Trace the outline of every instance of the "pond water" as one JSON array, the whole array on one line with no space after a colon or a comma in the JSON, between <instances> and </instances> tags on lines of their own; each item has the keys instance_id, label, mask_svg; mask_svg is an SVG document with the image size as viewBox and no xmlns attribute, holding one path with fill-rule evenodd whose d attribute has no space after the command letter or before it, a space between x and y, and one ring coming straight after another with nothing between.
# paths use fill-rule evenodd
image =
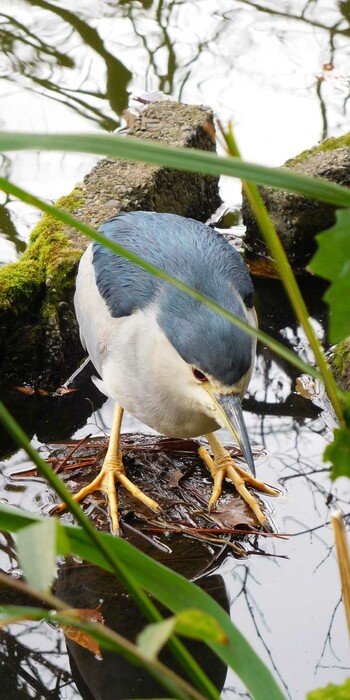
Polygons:
<instances>
[{"instance_id":1,"label":"pond water","mask_svg":"<svg viewBox=\"0 0 350 700\"><path fill-rule=\"evenodd\" d=\"M171 2L97 0L74 3L39 0L2 0L0 13L2 129L26 131L96 131L117 129L130 92L158 89L186 102L211 105L223 121L232 118L241 152L248 159L274 166L328 136L336 136L348 130L350 3L326 0L254 3L248 0L199 0ZM307 691L330 683L341 683L349 674L348 643L329 518L333 507L349 512L349 484L343 479L332 485L321 457L332 427L310 402L295 394L296 372L260 347L256 367L245 405L245 417L252 444L265 449L265 456L258 458L258 476L270 483L281 483L287 493L269 503L277 529L290 535L287 540L259 541L259 548L269 556L255 554L241 560L223 555L216 576L224 583L233 620L272 671L291 700L304 699ZM2 632L0 645L3 697L14 699L24 697L72 699L122 697L99 681L99 690L88 691L83 662L65 644L63 634L45 624L31 624ZM102 405L86 384L78 403L54 405L9 391L6 401L37 446L44 450L45 443L109 431L112 407L109 401ZM28 153L2 157L2 170L15 183L50 201L71 189L96 162L89 155ZM311 361L305 338L290 313L278 281L256 278L255 282L260 325ZM11 199L0 199L0 265L16 260L24 249L30 231L39 214ZM12 468L27 464L23 453L14 453L5 437L0 449L3 465L1 499L32 511L45 508L45 489L38 480L9 479ZM323 287L313 279L301 283L319 337L326 341L325 310L321 301ZM96 603L95 595L115 601L109 580L97 587L94 573L82 585ZM11 537L1 539L1 561L4 569L18 573ZM224 700L247 696L233 674L222 677ZM222 184L222 197L235 206L240 202L240 184L226 180ZM89 661L87 665L99 679L103 666ZM125 422L125 430L141 429L130 417ZM81 586L73 567L71 588Z\"/></svg>"}]
</instances>

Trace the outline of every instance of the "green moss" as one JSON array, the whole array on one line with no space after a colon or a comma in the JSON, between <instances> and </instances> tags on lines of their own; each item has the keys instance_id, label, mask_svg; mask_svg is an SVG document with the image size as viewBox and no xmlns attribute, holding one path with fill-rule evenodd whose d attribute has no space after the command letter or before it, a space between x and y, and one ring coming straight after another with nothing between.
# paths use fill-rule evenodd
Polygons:
<instances>
[{"instance_id":1,"label":"green moss","mask_svg":"<svg viewBox=\"0 0 350 700\"><path fill-rule=\"evenodd\" d=\"M350 339L348 338L339 343L334 349L332 359L332 366L336 375L342 376L344 372L349 371L350 363Z\"/></svg>"},{"instance_id":2,"label":"green moss","mask_svg":"<svg viewBox=\"0 0 350 700\"><path fill-rule=\"evenodd\" d=\"M45 316L52 314L55 306L65 295L72 285L72 277L81 254L80 250L74 247L72 243L64 233L64 224L50 215L45 213L32 232L29 245L20 261L6 266L0 270L0 311L10 312L18 316L33 303L36 297L47 288L46 299L44 303L43 310ZM57 201L56 205L68 212L76 212L83 203L82 195L80 190L76 189L69 195L61 198Z\"/></svg>"},{"instance_id":3,"label":"green moss","mask_svg":"<svg viewBox=\"0 0 350 700\"><path fill-rule=\"evenodd\" d=\"M341 148L350 147L350 132L340 137L326 139L316 146L310 149L305 150L298 155L293 158L286 161L285 166L288 167L293 167L299 163L303 162L316 153L321 152L329 152Z\"/></svg>"},{"instance_id":4,"label":"green moss","mask_svg":"<svg viewBox=\"0 0 350 700\"><path fill-rule=\"evenodd\" d=\"M33 230L30 237L29 248L26 250L30 249L32 244L42 235L46 237L62 232L64 228L64 223L48 214L44 214ZM56 207L62 209L68 213L74 213L82 206L84 202L81 190L76 188L68 195L64 196L57 200L55 204Z\"/></svg>"},{"instance_id":5,"label":"green moss","mask_svg":"<svg viewBox=\"0 0 350 700\"><path fill-rule=\"evenodd\" d=\"M0 310L11 311L18 315L23 304L26 300L34 297L40 286L44 281L44 277L42 268L38 262L34 260L20 260L19 262L8 265L1 269L0 274Z\"/></svg>"}]
</instances>

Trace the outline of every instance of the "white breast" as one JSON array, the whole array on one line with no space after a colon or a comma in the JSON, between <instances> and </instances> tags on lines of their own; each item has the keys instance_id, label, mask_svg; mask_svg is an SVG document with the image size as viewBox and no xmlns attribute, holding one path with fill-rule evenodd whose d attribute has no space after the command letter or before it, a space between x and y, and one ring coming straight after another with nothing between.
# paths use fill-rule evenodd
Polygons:
<instances>
[{"instance_id":1,"label":"white breast","mask_svg":"<svg viewBox=\"0 0 350 700\"><path fill-rule=\"evenodd\" d=\"M174 349L158 326L155 307L137 311L130 316L119 318L111 317L107 305L97 290L92 262L92 251L90 245L81 260L76 286L75 303L76 313L80 329L81 340L101 378L97 383L100 389L138 419L162 434L173 436L193 437L215 430L219 427L214 418L209 396L199 385L191 381L191 370Z\"/></svg>"}]
</instances>

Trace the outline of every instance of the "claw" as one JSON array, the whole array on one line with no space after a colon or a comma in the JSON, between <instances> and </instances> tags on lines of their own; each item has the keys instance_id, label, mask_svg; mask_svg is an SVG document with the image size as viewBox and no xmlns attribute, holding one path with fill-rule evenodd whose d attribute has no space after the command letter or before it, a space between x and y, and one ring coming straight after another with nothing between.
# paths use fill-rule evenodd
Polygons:
<instances>
[{"instance_id":1,"label":"claw","mask_svg":"<svg viewBox=\"0 0 350 700\"><path fill-rule=\"evenodd\" d=\"M221 494L223 481L226 475L231 480L238 492L253 512L261 526L267 531L271 531L271 528L266 517L263 513L254 495L245 487L247 483L259 491L274 496L279 495L278 491L268 486L263 482L255 478L245 470L236 464L228 452L221 444L214 434L206 435L213 452L214 460L203 446L199 448L198 453L208 468L213 478L213 487L211 496L208 505L209 513L213 511Z\"/></svg>"},{"instance_id":2,"label":"claw","mask_svg":"<svg viewBox=\"0 0 350 700\"><path fill-rule=\"evenodd\" d=\"M122 456L119 447L120 428L123 410L120 406L116 405L111 431L111 435L107 452L101 471L91 483L84 487L77 493L73 495L73 499L78 502L82 500L88 495L96 491L102 491L107 495L111 525L111 532L119 537L120 533L116 485L119 482L136 498L157 513L162 512L159 504L145 494L126 476L122 461ZM63 502L54 509L53 513L60 513L64 511L66 506Z\"/></svg>"}]
</instances>

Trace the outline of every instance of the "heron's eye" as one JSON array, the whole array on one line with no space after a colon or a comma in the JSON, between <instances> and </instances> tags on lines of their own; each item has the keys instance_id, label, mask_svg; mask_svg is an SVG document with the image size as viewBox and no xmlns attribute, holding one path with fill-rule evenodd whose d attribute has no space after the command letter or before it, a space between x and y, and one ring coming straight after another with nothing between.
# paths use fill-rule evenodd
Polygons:
<instances>
[{"instance_id":1,"label":"heron's eye","mask_svg":"<svg viewBox=\"0 0 350 700\"><path fill-rule=\"evenodd\" d=\"M203 382L208 381L208 380L205 374L204 374L200 371L197 369L193 367L192 370L192 372L194 376L198 381Z\"/></svg>"}]
</instances>

